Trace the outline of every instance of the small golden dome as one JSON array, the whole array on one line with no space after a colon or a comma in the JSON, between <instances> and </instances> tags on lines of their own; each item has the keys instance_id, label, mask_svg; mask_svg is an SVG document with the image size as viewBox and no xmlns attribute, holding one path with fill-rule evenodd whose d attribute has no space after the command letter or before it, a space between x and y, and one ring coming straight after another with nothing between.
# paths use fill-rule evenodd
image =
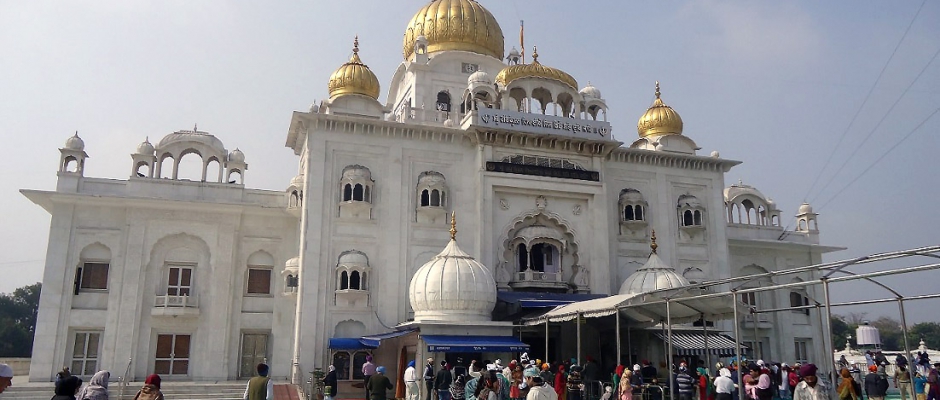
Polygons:
<instances>
[{"instance_id":1,"label":"small golden dome","mask_svg":"<svg viewBox=\"0 0 940 400\"><path fill-rule=\"evenodd\" d=\"M504 39L502 31L495 18L491 13L474 0L433 0L417 12L408 24L404 33L403 56L407 61L415 52L415 39L423 35L427 40L427 53L452 50L466 51L489 56L502 60L504 49Z\"/></svg>"},{"instance_id":2,"label":"small golden dome","mask_svg":"<svg viewBox=\"0 0 940 400\"><path fill-rule=\"evenodd\" d=\"M525 64L511 65L504 68L496 75L495 82L504 87L509 85L513 81L517 79L533 77L554 80L562 83L570 87L576 92L578 87L577 81L572 76L565 72L558 69L546 66L538 62L538 57L537 48L533 48L533 61L529 64Z\"/></svg>"},{"instance_id":3,"label":"small golden dome","mask_svg":"<svg viewBox=\"0 0 940 400\"><path fill-rule=\"evenodd\" d=\"M639 137L645 137L655 135L663 135L672 134L681 135L683 130L683 123L681 118L677 112L663 102L660 97L661 96L659 83L657 80L655 94L656 98L653 103L644 114L640 118L637 126Z\"/></svg>"},{"instance_id":4,"label":"small golden dome","mask_svg":"<svg viewBox=\"0 0 940 400\"><path fill-rule=\"evenodd\" d=\"M358 36L354 41L353 54L348 62L339 67L331 76L328 85L330 100L342 95L351 94L360 94L377 100L380 92L380 85L376 76L361 60L358 54Z\"/></svg>"}]
</instances>

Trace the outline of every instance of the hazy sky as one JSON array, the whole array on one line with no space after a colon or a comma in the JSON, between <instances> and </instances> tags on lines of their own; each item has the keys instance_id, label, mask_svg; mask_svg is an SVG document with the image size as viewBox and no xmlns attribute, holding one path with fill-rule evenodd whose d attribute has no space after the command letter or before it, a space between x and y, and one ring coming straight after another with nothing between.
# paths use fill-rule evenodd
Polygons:
<instances>
[{"instance_id":1,"label":"hazy sky","mask_svg":"<svg viewBox=\"0 0 940 400\"><path fill-rule=\"evenodd\" d=\"M861 105L924 0L902 1L672 2L483 0L500 22L509 48L518 45L519 19L525 19L527 48L537 44L541 62L568 71L583 85L589 81L603 92L616 138L629 144L636 138L636 121L653 100L653 81L661 81L664 101L682 114L686 134L702 146L701 155L718 149L723 157L745 162L727 173L728 185L741 179L776 200L788 223L804 198L817 208L823 244L849 247L826 257L827 261L940 243L938 169L940 116L934 116L902 143L902 139L940 107L940 59L925 68L940 49L940 2L927 0L865 106ZM85 176L126 179L131 170L130 152L148 135L153 143L174 130L191 129L194 124L220 138L229 149L242 148L249 164L245 182L251 187L282 190L296 173L296 157L284 146L291 113L325 97L329 74L349 58L353 36L359 34L362 58L382 81L382 102L394 70L400 62L404 26L425 1L119 1L0 1L0 131L6 150L0 160L1 214L0 293L41 280L50 216L17 192L22 188L54 190L59 147L78 129L89 155ZM940 282L940 271L887 280L907 294L935 293ZM889 297L875 288L861 284L833 286L834 299ZM939 301L910 305L912 321L940 321ZM896 149L837 197L832 197L895 144ZM896 305L871 310L873 314L897 315ZM889 110L923 69L923 73L889 114ZM821 173L815 189L809 187Z\"/></svg>"}]
</instances>

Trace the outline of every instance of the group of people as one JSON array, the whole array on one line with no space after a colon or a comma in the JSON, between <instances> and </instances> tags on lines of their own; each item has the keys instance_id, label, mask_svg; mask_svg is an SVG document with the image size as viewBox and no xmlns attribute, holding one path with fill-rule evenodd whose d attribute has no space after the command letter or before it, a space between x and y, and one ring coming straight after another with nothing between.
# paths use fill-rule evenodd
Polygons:
<instances>
[{"instance_id":1,"label":"group of people","mask_svg":"<svg viewBox=\"0 0 940 400\"><path fill-rule=\"evenodd\" d=\"M441 360L435 373L434 359L429 358L424 366L423 373L419 376L414 360L410 362L401 377L405 384L406 400L581 400L585 389L581 374L591 370L587 365L583 367L576 365L576 359L567 364L559 362L555 368L542 360L530 359L524 352L519 360L511 360L505 367L499 359L494 361L486 360L480 362L473 360L467 365L451 365ZM425 399L420 399L419 379L425 383ZM372 392L370 400L385 400L384 393L381 397ZM373 377L367 385L367 389L376 386L371 384ZM388 389L393 388L389 382Z\"/></svg>"},{"instance_id":2,"label":"group of people","mask_svg":"<svg viewBox=\"0 0 940 400\"><path fill-rule=\"evenodd\" d=\"M818 369L813 363L797 364L792 367L785 363L769 365L760 360L756 362L740 365L733 363L727 366L721 363L716 364L717 373L713 376L701 360L694 372L683 360L673 372L673 389L681 400L699 400L741 400L739 392L742 387L746 400L768 400L781 399L806 400L831 400L829 387L819 380L817 376Z\"/></svg>"},{"instance_id":3,"label":"group of people","mask_svg":"<svg viewBox=\"0 0 940 400\"><path fill-rule=\"evenodd\" d=\"M109 394L108 385L110 377L110 372L106 370L99 371L94 374L87 384L83 385L83 380L77 376L73 375L68 367L64 367L56 376L54 384L54 395L51 400L109 400ZM137 400L164 400L163 394L160 390L161 379L158 375L154 374L147 377L144 384L133 398ZM4 392L8 387L12 386L13 370L9 365L0 363L0 393Z\"/></svg>"}]
</instances>

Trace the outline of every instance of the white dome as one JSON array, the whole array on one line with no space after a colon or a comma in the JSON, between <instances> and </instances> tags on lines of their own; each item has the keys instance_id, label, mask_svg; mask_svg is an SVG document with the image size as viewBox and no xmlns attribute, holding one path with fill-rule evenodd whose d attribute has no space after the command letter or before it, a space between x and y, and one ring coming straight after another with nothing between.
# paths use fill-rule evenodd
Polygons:
<instances>
[{"instance_id":1,"label":"white dome","mask_svg":"<svg viewBox=\"0 0 940 400\"><path fill-rule=\"evenodd\" d=\"M155 150L153 145L149 142L149 138L146 138L145 141L138 145L136 150L136 154L145 155L153 155Z\"/></svg>"},{"instance_id":2,"label":"white dome","mask_svg":"<svg viewBox=\"0 0 940 400\"><path fill-rule=\"evenodd\" d=\"M244 153L237 148L236 149L232 151L229 155L229 161L237 163L244 163L245 159L245 157Z\"/></svg>"},{"instance_id":3,"label":"white dome","mask_svg":"<svg viewBox=\"0 0 940 400\"><path fill-rule=\"evenodd\" d=\"M65 148L71 150L79 151L83 151L85 145L84 144L83 140L79 137L77 131L74 136L68 138L65 144Z\"/></svg>"},{"instance_id":4,"label":"white dome","mask_svg":"<svg viewBox=\"0 0 940 400\"><path fill-rule=\"evenodd\" d=\"M285 263L285 267L288 268L298 268L299 266L299 257L295 257L288 259Z\"/></svg>"},{"instance_id":5,"label":"white dome","mask_svg":"<svg viewBox=\"0 0 940 400\"><path fill-rule=\"evenodd\" d=\"M520 57L521 57L521 53L514 47L508 52L507 57L507 58Z\"/></svg>"},{"instance_id":6,"label":"white dome","mask_svg":"<svg viewBox=\"0 0 940 400\"><path fill-rule=\"evenodd\" d=\"M725 202L733 202L737 198L744 195L750 195L756 197L764 202L769 203L768 199L758 190L752 186L741 183L734 184L724 189L724 198Z\"/></svg>"},{"instance_id":7,"label":"white dome","mask_svg":"<svg viewBox=\"0 0 940 400\"><path fill-rule=\"evenodd\" d=\"M419 174L418 182L418 186L435 186L444 184L446 180L444 176L440 172L434 171L425 171Z\"/></svg>"},{"instance_id":8,"label":"white dome","mask_svg":"<svg viewBox=\"0 0 940 400\"><path fill-rule=\"evenodd\" d=\"M343 252L339 257L338 264L343 265L352 265L369 266L368 258L365 253L357 250L349 250Z\"/></svg>"},{"instance_id":9,"label":"white dome","mask_svg":"<svg viewBox=\"0 0 940 400\"><path fill-rule=\"evenodd\" d=\"M646 264L645 264L626 279L619 290L619 294L638 294L661 289L675 288L689 285L688 280L679 274L671 267L661 260L655 252L650 255Z\"/></svg>"},{"instance_id":10,"label":"white dome","mask_svg":"<svg viewBox=\"0 0 940 400\"><path fill-rule=\"evenodd\" d=\"M809 214L813 213L813 210L812 206L807 203L802 203L798 210L799 215L800 214Z\"/></svg>"},{"instance_id":11,"label":"white dome","mask_svg":"<svg viewBox=\"0 0 940 400\"><path fill-rule=\"evenodd\" d=\"M677 203L677 207L681 208L684 207L697 208L701 208L702 206L701 202L694 196L689 194L685 194L680 196Z\"/></svg>"},{"instance_id":12,"label":"white dome","mask_svg":"<svg viewBox=\"0 0 940 400\"><path fill-rule=\"evenodd\" d=\"M602 98L600 90L595 87L589 82L587 86L580 90L579 93L586 99L592 98L595 99L600 99Z\"/></svg>"},{"instance_id":13,"label":"white dome","mask_svg":"<svg viewBox=\"0 0 940 400\"><path fill-rule=\"evenodd\" d=\"M414 318L416 322L427 321L490 321L496 302L497 291L495 279L488 268L461 250L457 245L456 241L452 239L443 251L416 271L410 282L409 291L410 303L415 313Z\"/></svg>"},{"instance_id":14,"label":"white dome","mask_svg":"<svg viewBox=\"0 0 940 400\"><path fill-rule=\"evenodd\" d=\"M621 203L636 203L645 201L643 197L642 193L635 189L631 188L628 188L621 190L619 199Z\"/></svg>"},{"instance_id":15,"label":"white dome","mask_svg":"<svg viewBox=\"0 0 940 400\"><path fill-rule=\"evenodd\" d=\"M472 86L475 84L492 85L493 81L489 74L481 69L475 72L468 77L468 85Z\"/></svg>"},{"instance_id":16,"label":"white dome","mask_svg":"<svg viewBox=\"0 0 940 400\"><path fill-rule=\"evenodd\" d=\"M224 156L224 145L218 138L205 132L199 131L195 129L191 131L178 131L167 135L159 141L156 147L162 149L175 143L199 143L214 149Z\"/></svg>"}]
</instances>

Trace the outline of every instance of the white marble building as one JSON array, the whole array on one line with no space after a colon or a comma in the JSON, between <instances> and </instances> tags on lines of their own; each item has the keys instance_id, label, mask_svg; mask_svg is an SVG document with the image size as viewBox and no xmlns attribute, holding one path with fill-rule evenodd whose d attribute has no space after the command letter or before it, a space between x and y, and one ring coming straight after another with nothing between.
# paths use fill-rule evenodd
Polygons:
<instances>
[{"instance_id":1,"label":"white marble building","mask_svg":"<svg viewBox=\"0 0 940 400\"><path fill-rule=\"evenodd\" d=\"M328 79L329 99L293 114L285 145L298 157L298 176L284 178L284 193L246 188L247 157L239 150L228 151L217 137L197 130L170 133L154 146L146 141L134 151L128 180L84 177L85 145L76 134L63 146L56 190L22 190L27 197L50 212L52 219L30 380L50 380L64 364L76 372L129 367L136 378L155 371L172 379L219 380L249 377L252 364L267 359L276 378L290 376L293 364L302 372L346 356L355 364L368 350L330 350L329 340L383 333L414 318L407 292L414 273L450 242L448 214L455 211L460 221L460 247L491 270L499 291L611 294L648 258L651 229L657 231L660 258L692 282L820 263L822 253L837 249L820 245L816 216L809 205L794 206L796 230L784 230L791 217L755 188L740 183L726 187L725 174L740 162L697 153L694 127L685 130L678 112L665 104L657 82L655 101L648 110L608 110L600 90L542 62L563 59L564 54L540 57L534 50L527 65L515 49L505 51L503 34L494 16L473 0L434 0L417 12L405 30L402 63L388 82L387 101L379 102L381 83L367 65L369 50L355 44L352 57ZM793 311L757 318L757 329L766 359L814 360L822 345L811 315ZM766 293L745 300L766 309L802 303L814 293ZM201 181L177 179L177 164L189 152L203 159L204 171ZM612 124L621 138L629 137L638 115L637 140L627 144L612 140ZM571 352L569 340L554 346L558 359ZM753 338L754 320L743 324L743 339Z\"/></svg>"}]
</instances>

